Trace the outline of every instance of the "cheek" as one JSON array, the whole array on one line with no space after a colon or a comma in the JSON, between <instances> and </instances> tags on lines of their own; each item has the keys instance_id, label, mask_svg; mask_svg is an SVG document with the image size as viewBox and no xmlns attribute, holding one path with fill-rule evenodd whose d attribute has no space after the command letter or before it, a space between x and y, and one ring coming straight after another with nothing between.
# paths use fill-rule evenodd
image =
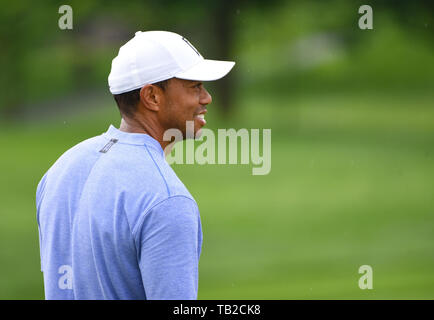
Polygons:
<instances>
[{"instance_id":1,"label":"cheek","mask_svg":"<svg viewBox=\"0 0 434 320\"><path fill-rule=\"evenodd\" d=\"M186 124L186 121L194 121L194 117L196 113L200 110L200 105L199 101L200 95L195 92L191 92L188 94L186 94L181 97L181 95L177 96L175 101L171 101L170 105L168 106L166 115L172 124L179 128L185 128Z\"/></svg>"},{"instance_id":2,"label":"cheek","mask_svg":"<svg viewBox=\"0 0 434 320\"><path fill-rule=\"evenodd\" d=\"M187 121L193 121L194 119L194 115L195 111L187 104L184 104L180 103L173 109L172 110L168 116L169 116L174 127L181 129L183 131L185 130Z\"/></svg>"},{"instance_id":3,"label":"cheek","mask_svg":"<svg viewBox=\"0 0 434 320\"><path fill-rule=\"evenodd\" d=\"M199 103L197 98L196 100L196 96L190 96L189 99L184 100L184 103L183 103L181 108L184 115L184 118L187 120L192 120L194 116L198 111Z\"/></svg>"}]
</instances>

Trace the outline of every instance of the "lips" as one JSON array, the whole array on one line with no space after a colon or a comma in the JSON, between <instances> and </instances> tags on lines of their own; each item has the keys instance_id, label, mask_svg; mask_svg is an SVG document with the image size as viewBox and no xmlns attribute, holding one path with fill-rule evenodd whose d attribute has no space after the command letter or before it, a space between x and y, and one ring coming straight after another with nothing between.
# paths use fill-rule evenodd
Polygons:
<instances>
[{"instance_id":1,"label":"lips","mask_svg":"<svg viewBox=\"0 0 434 320\"><path fill-rule=\"evenodd\" d=\"M206 124L205 115L207 111L208 110L205 110L203 111L194 117L195 119L199 121L199 122L202 126Z\"/></svg>"}]
</instances>

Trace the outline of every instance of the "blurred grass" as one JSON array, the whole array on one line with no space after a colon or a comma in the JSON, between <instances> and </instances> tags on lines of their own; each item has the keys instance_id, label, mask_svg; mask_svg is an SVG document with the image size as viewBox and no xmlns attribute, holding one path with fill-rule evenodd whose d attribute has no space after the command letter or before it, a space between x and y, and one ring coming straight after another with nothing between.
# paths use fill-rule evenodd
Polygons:
<instances>
[{"instance_id":1,"label":"blurred grass","mask_svg":"<svg viewBox=\"0 0 434 320\"><path fill-rule=\"evenodd\" d=\"M363 93L334 93L268 96L252 91L244 95L234 116L223 121L216 111L219 106L210 105L207 117L209 128L272 128L272 170L268 176L251 176L251 165L174 165L174 169L198 202L202 218L204 241L200 265L199 299L206 299L430 299L434 299L434 196L434 95L428 92ZM110 123L119 124L118 114L113 101L102 99L100 105L83 105L83 110L94 110L75 115L65 114L43 122L29 121L18 124L1 123L0 133L2 182L0 186L2 223L0 227L0 259L2 267L0 278L0 299L43 299L42 274L39 270L39 251L34 198L37 183L49 166L66 150L84 139L104 132ZM364 264L373 266L374 290L361 290L358 286L358 268Z\"/></svg>"}]
</instances>

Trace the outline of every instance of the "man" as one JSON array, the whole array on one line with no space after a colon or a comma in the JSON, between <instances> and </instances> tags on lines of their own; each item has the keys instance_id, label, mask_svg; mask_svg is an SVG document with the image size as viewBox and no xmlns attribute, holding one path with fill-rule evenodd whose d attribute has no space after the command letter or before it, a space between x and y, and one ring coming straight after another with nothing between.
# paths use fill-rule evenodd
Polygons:
<instances>
[{"instance_id":1,"label":"man","mask_svg":"<svg viewBox=\"0 0 434 320\"><path fill-rule=\"evenodd\" d=\"M65 152L45 174L37 187L36 200L40 241L41 269L44 275L45 299L197 299L198 283L198 264L202 242L201 222L196 202L165 160L164 150L169 142L163 140L164 131L178 128L186 137L186 121L193 121L195 133L205 124L204 116L211 98L201 82L219 79L230 71L235 62L206 60L186 39L175 33L160 31L136 32L135 37L122 46L113 62L108 80L110 89L118 105L122 118L119 130L112 126L103 134L84 141Z\"/></svg>"}]
</instances>

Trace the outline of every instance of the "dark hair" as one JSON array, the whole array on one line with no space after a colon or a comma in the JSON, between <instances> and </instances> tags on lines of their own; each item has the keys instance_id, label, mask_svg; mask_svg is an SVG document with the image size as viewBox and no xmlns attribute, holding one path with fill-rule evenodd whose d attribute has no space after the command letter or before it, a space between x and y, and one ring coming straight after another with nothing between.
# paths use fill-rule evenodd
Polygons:
<instances>
[{"instance_id":1,"label":"dark hair","mask_svg":"<svg viewBox=\"0 0 434 320\"><path fill-rule=\"evenodd\" d=\"M138 104L140 100L140 92L141 88L140 88L127 92L119 94L113 94L114 98L118 106L121 116L134 117L134 113L136 112ZM164 91L167 87L169 79L152 84L160 87Z\"/></svg>"}]
</instances>

